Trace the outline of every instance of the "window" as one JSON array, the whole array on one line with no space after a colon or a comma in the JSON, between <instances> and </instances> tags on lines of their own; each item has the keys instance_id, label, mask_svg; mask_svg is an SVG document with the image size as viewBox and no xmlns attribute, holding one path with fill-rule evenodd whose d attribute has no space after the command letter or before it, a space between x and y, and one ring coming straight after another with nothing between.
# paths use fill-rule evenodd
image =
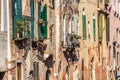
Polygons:
<instances>
[{"instance_id":1,"label":"window","mask_svg":"<svg viewBox=\"0 0 120 80\"><path fill-rule=\"evenodd\" d=\"M106 58L102 58L102 65L105 69L106 65Z\"/></svg>"},{"instance_id":2,"label":"window","mask_svg":"<svg viewBox=\"0 0 120 80\"><path fill-rule=\"evenodd\" d=\"M103 15L101 14L100 13L98 19L99 17L99 23L98 30L98 34L99 40L102 40L103 34L103 30L102 32L103 27L102 29L103 23L102 21Z\"/></svg>"},{"instance_id":3,"label":"window","mask_svg":"<svg viewBox=\"0 0 120 80\"><path fill-rule=\"evenodd\" d=\"M117 52L117 66L119 66L119 52Z\"/></svg>"},{"instance_id":4,"label":"window","mask_svg":"<svg viewBox=\"0 0 120 80\"><path fill-rule=\"evenodd\" d=\"M21 80L21 76L22 78L21 73L21 63L17 63L17 80Z\"/></svg>"},{"instance_id":5,"label":"window","mask_svg":"<svg viewBox=\"0 0 120 80\"><path fill-rule=\"evenodd\" d=\"M31 17L23 16L24 22L24 28L25 26L24 30L25 28L23 37L26 38L31 38L31 29L32 31L31 26L31 20L32 22Z\"/></svg>"},{"instance_id":6,"label":"window","mask_svg":"<svg viewBox=\"0 0 120 80\"><path fill-rule=\"evenodd\" d=\"M109 41L109 17L107 17L106 20L106 41Z\"/></svg>"},{"instance_id":7,"label":"window","mask_svg":"<svg viewBox=\"0 0 120 80\"><path fill-rule=\"evenodd\" d=\"M82 80L84 80L84 59L82 59Z\"/></svg>"},{"instance_id":8,"label":"window","mask_svg":"<svg viewBox=\"0 0 120 80\"><path fill-rule=\"evenodd\" d=\"M96 21L94 13L93 16L93 39L96 40Z\"/></svg>"},{"instance_id":9,"label":"window","mask_svg":"<svg viewBox=\"0 0 120 80\"><path fill-rule=\"evenodd\" d=\"M66 41L67 31L66 33L67 29L67 24L66 24L68 21L67 22L68 18L67 20L67 15L64 15L63 20L63 35L62 33L63 37L62 35L63 39L63 45L65 46L67 44ZM71 25L71 23L68 24Z\"/></svg>"},{"instance_id":10,"label":"window","mask_svg":"<svg viewBox=\"0 0 120 80\"><path fill-rule=\"evenodd\" d=\"M90 30L91 32L90 27L90 21L88 21L88 37L90 40Z\"/></svg>"},{"instance_id":11,"label":"window","mask_svg":"<svg viewBox=\"0 0 120 80\"><path fill-rule=\"evenodd\" d=\"M114 44L113 46L113 56L115 59L116 55L116 49Z\"/></svg>"},{"instance_id":12,"label":"window","mask_svg":"<svg viewBox=\"0 0 120 80\"><path fill-rule=\"evenodd\" d=\"M38 80L39 76L39 63L38 62L34 62L33 65L34 70L33 71L34 80Z\"/></svg>"},{"instance_id":13,"label":"window","mask_svg":"<svg viewBox=\"0 0 120 80\"><path fill-rule=\"evenodd\" d=\"M39 2L38 4L38 17L39 21L38 26L39 40L40 38L43 39L47 37L47 8L46 4L43 8L43 10L41 10L41 6Z\"/></svg>"},{"instance_id":14,"label":"window","mask_svg":"<svg viewBox=\"0 0 120 80\"><path fill-rule=\"evenodd\" d=\"M86 17L84 8L83 8L82 21L83 33L83 39L86 39Z\"/></svg>"},{"instance_id":15,"label":"window","mask_svg":"<svg viewBox=\"0 0 120 80\"><path fill-rule=\"evenodd\" d=\"M73 32L76 36L78 33L78 16L76 12L74 15L73 13L72 20L72 25L71 23L72 27L72 34Z\"/></svg>"}]
</instances>

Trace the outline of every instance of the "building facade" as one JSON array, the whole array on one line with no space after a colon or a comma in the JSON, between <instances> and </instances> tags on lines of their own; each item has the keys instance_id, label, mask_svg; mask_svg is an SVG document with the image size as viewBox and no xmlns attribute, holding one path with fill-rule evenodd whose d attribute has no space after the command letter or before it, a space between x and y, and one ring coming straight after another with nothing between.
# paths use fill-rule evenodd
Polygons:
<instances>
[{"instance_id":1,"label":"building facade","mask_svg":"<svg viewBox=\"0 0 120 80\"><path fill-rule=\"evenodd\" d=\"M108 6L109 13L109 17L110 21L109 20L110 24L109 23L110 27L109 25L110 30L109 28L110 32L110 39L108 48L109 54L109 63L108 61L109 67L109 78L111 79L115 79L115 80L119 79L119 51L120 53L119 44L119 27L120 25L119 20L120 22L119 15L120 14L119 11L120 11L119 8L120 5L119 2L120 4L119 0L113 1L114 0L110 0L110 2Z\"/></svg>"},{"instance_id":2,"label":"building facade","mask_svg":"<svg viewBox=\"0 0 120 80\"><path fill-rule=\"evenodd\" d=\"M0 30L1 28L0 36L1 36L0 40L2 44L0 44L0 51L1 51L0 55L3 55L3 58L0 57L0 62L4 62L0 64L0 75L0 80L111 80L115 80L119 79L120 72L119 69L120 47L119 49L120 43L120 39L119 35L120 31L119 29L120 23L120 16L119 18L120 10L120 0L96 0L98 1L92 0L1 0L0 3L1 7L0 9L1 13L0 18L0 25L1 23ZM6 66L7 67L3 67L3 65ZM4 49L7 48L7 50Z\"/></svg>"}]
</instances>

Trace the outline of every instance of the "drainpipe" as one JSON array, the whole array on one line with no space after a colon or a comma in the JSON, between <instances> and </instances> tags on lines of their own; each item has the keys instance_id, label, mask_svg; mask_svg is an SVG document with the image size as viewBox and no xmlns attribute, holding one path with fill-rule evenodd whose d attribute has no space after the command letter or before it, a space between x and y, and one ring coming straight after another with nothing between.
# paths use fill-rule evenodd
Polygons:
<instances>
[{"instance_id":1,"label":"drainpipe","mask_svg":"<svg viewBox=\"0 0 120 80\"><path fill-rule=\"evenodd\" d=\"M11 62L12 60L11 47L10 34L10 18L9 9L10 11L9 4L9 0L5 0L6 3L3 4L6 4L6 9L3 10L6 10L7 15L6 13L7 26L7 34L8 32L7 37L7 41L8 39L7 44L7 49L8 47L7 54L7 59L8 63L7 61L8 73L8 80L13 80L12 77L12 70L11 72L12 66L13 66Z\"/></svg>"},{"instance_id":2,"label":"drainpipe","mask_svg":"<svg viewBox=\"0 0 120 80\"><path fill-rule=\"evenodd\" d=\"M55 41L56 45L55 47L56 47L55 60L55 68L54 77L55 79L53 80L59 80L58 77L58 70L60 59L60 44L61 44L60 40L61 42L60 37L60 1L62 0L55 0L55 10L56 24L56 29L55 27L56 35L56 43Z\"/></svg>"}]
</instances>

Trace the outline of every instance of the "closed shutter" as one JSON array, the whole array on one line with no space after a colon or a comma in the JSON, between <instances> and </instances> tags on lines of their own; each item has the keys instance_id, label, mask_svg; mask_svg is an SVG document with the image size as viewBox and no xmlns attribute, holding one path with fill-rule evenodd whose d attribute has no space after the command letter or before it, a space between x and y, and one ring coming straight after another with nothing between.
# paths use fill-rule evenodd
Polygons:
<instances>
[{"instance_id":1,"label":"closed shutter","mask_svg":"<svg viewBox=\"0 0 120 80\"><path fill-rule=\"evenodd\" d=\"M22 8L21 3L22 5L21 0L16 0L16 20L18 21L22 19Z\"/></svg>"},{"instance_id":2,"label":"closed shutter","mask_svg":"<svg viewBox=\"0 0 120 80\"><path fill-rule=\"evenodd\" d=\"M45 22L43 23L45 24L40 27L41 33L41 37L43 38L47 37L47 6L45 5L41 14L41 19Z\"/></svg>"},{"instance_id":3,"label":"closed shutter","mask_svg":"<svg viewBox=\"0 0 120 80\"><path fill-rule=\"evenodd\" d=\"M31 38L34 39L34 0L30 0L30 4L31 14L31 20L32 18L31 23Z\"/></svg>"},{"instance_id":4,"label":"closed shutter","mask_svg":"<svg viewBox=\"0 0 120 80\"><path fill-rule=\"evenodd\" d=\"M102 40L102 36L103 35L102 31L103 33L102 28L103 25L102 18L103 15L99 15L99 30L98 28L99 35L98 33L99 37L99 40Z\"/></svg>"},{"instance_id":5,"label":"closed shutter","mask_svg":"<svg viewBox=\"0 0 120 80\"><path fill-rule=\"evenodd\" d=\"M93 33L94 41L96 38L96 22L94 18L93 20Z\"/></svg>"},{"instance_id":6,"label":"closed shutter","mask_svg":"<svg viewBox=\"0 0 120 80\"><path fill-rule=\"evenodd\" d=\"M86 15L82 15L82 20L83 32L83 39L86 39Z\"/></svg>"},{"instance_id":7,"label":"closed shutter","mask_svg":"<svg viewBox=\"0 0 120 80\"><path fill-rule=\"evenodd\" d=\"M109 41L109 17L107 17L106 20L106 41Z\"/></svg>"}]
</instances>

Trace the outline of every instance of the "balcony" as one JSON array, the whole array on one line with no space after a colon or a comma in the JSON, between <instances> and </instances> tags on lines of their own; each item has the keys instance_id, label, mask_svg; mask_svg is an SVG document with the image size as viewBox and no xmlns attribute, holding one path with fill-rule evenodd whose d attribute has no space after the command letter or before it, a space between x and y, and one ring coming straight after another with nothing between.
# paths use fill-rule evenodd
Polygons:
<instances>
[{"instance_id":1,"label":"balcony","mask_svg":"<svg viewBox=\"0 0 120 80\"><path fill-rule=\"evenodd\" d=\"M66 59L68 63L71 62L78 61L79 55L79 51L75 50L80 47L80 43L78 39L80 39L80 36L73 34L67 34L66 38L66 42L67 44L65 47L63 44L63 48L65 48L65 50L63 52Z\"/></svg>"}]
</instances>

